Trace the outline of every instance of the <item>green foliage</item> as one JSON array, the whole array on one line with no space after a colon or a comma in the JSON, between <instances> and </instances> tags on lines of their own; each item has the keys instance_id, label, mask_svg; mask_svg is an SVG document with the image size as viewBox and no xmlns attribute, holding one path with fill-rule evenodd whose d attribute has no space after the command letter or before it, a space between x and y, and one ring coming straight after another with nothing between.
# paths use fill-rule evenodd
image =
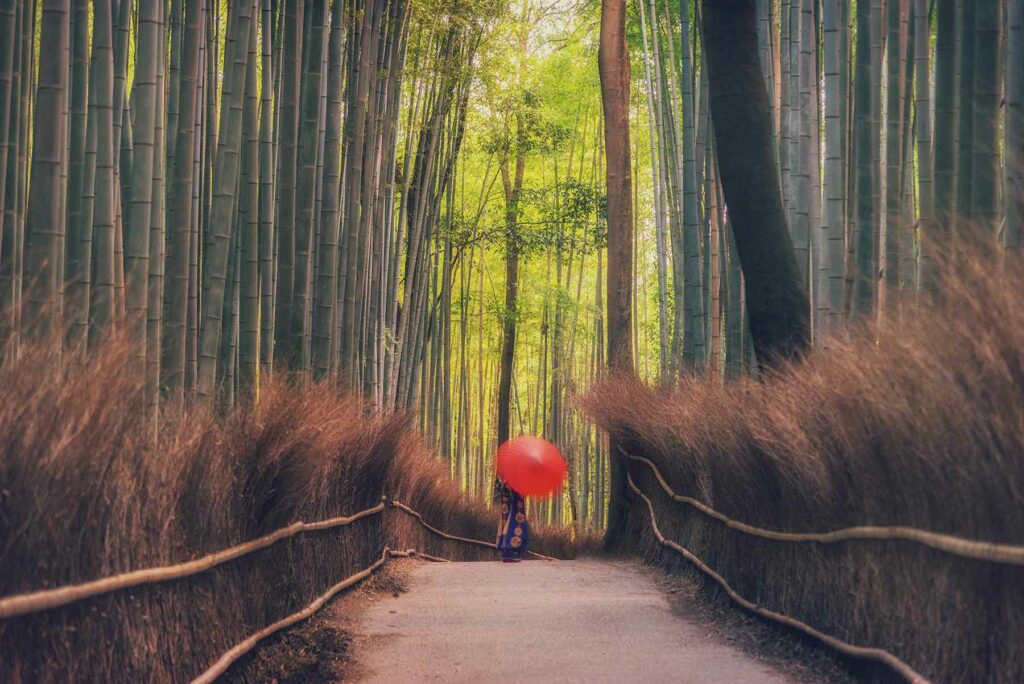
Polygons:
<instances>
[{"instance_id":1,"label":"green foliage","mask_svg":"<svg viewBox=\"0 0 1024 684\"><path fill-rule=\"evenodd\" d=\"M535 205L540 218L534 225L532 246L536 249L548 249L567 250L577 253L588 253L605 246L607 235L605 219L606 196L602 185L587 183L574 178L569 178L545 187L530 191L525 197Z\"/></svg>"}]
</instances>

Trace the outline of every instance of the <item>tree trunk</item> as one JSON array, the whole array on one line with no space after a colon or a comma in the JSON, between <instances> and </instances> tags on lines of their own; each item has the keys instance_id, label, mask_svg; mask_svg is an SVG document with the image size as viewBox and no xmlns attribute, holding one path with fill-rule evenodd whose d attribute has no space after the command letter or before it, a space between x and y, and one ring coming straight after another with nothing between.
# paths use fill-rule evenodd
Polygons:
<instances>
[{"instance_id":1,"label":"tree trunk","mask_svg":"<svg viewBox=\"0 0 1024 684\"><path fill-rule=\"evenodd\" d=\"M202 315L199 350L199 369L197 387L199 397L207 401L213 400L217 386L218 351L221 347L222 321L229 262L232 255L229 250L234 223L233 217L238 180L246 70L248 55L247 39L252 17L252 3L242 0L231 7L230 31L233 39L227 52L225 62L230 68L224 79L222 106L225 115L221 125L212 185L213 193L210 222L210 241L206 246L204 257L207 265L203 284Z\"/></svg>"},{"instance_id":2,"label":"tree trunk","mask_svg":"<svg viewBox=\"0 0 1024 684\"><path fill-rule=\"evenodd\" d=\"M0 6L0 166L0 248L0 310L9 316L0 320L0 361L7 359L8 343L13 341L17 326L14 290L16 285L15 269L16 241L19 223L17 209L20 177L18 171L21 156L20 129L23 110L21 105L23 41L23 16L26 12L24 4L6 0Z\"/></svg>"},{"instance_id":3,"label":"tree trunk","mask_svg":"<svg viewBox=\"0 0 1024 684\"><path fill-rule=\"evenodd\" d=\"M256 397L258 372L260 320L259 239L260 139L258 76L258 22L254 19L251 24L248 42L248 61L246 73L246 90L243 114L243 150L242 155L244 174L239 203L240 256L239 260L238 373L239 396L242 400Z\"/></svg>"},{"instance_id":4,"label":"tree trunk","mask_svg":"<svg viewBox=\"0 0 1024 684\"><path fill-rule=\"evenodd\" d=\"M657 127L654 109L654 83L651 74L644 2L638 3L640 10L645 76L648 93L648 129L649 133L656 231L659 327L659 376L663 382L668 382L670 376L668 354L669 350L667 292L667 239L665 223L665 188L661 187L659 169L664 160L658 155L657 134ZM652 26L656 18L652 17Z\"/></svg>"},{"instance_id":5,"label":"tree trunk","mask_svg":"<svg viewBox=\"0 0 1024 684\"><path fill-rule=\"evenodd\" d=\"M1002 69L1000 64L1002 9L1002 2L998 0L975 0L975 24L973 30L975 37L974 69L973 80L972 163L971 214L975 227L985 235L996 235L999 222L999 111L1002 101Z\"/></svg>"},{"instance_id":6,"label":"tree trunk","mask_svg":"<svg viewBox=\"0 0 1024 684\"><path fill-rule=\"evenodd\" d=\"M277 176L278 180L275 229L278 252L278 266L275 311L275 343L274 360L285 367L290 363L288 339L290 330L295 252L296 182L299 149L298 142L301 74L302 74L304 0L285 0L281 15L284 26L284 62L282 72L280 97L281 103Z\"/></svg>"},{"instance_id":7,"label":"tree trunk","mask_svg":"<svg viewBox=\"0 0 1024 684\"><path fill-rule=\"evenodd\" d=\"M932 105L931 99L930 76L931 24L929 12L930 0L914 0L915 42L915 99L914 130L917 156L918 206L920 245L921 243L919 273L927 269L926 262L928 252L925 245L934 230L933 220L934 214L934 181Z\"/></svg>"},{"instance_id":8,"label":"tree trunk","mask_svg":"<svg viewBox=\"0 0 1024 684\"><path fill-rule=\"evenodd\" d=\"M267 378L273 370L274 351L275 299L276 276L275 263L275 192L277 188L275 163L277 150L275 135L275 114L277 110L279 88L275 80L274 52L276 45L274 33L275 0L261 0L262 33L261 38L261 90L259 166L260 170L259 219L260 329L260 378Z\"/></svg>"},{"instance_id":9,"label":"tree trunk","mask_svg":"<svg viewBox=\"0 0 1024 684\"><path fill-rule=\"evenodd\" d=\"M96 160L92 255L94 266L89 308L92 321L90 332L90 347L96 339L96 333L102 333L113 323L115 315L115 241L117 198L115 161L117 140L114 129L115 82L112 9L110 0L97 0L94 4L92 98L95 104Z\"/></svg>"},{"instance_id":10,"label":"tree trunk","mask_svg":"<svg viewBox=\"0 0 1024 684\"><path fill-rule=\"evenodd\" d=\"M842 322L844 285L845 281L844 264L846 227L844 198L846 194L844 142L842 136L841 112L846 105L840 85L844 76L840 34L845 28L842 23L839 5L847 1L824 2L825 118L824 235L827 240L827 248L822 251L823 260L818 266L823 273L822 291L817 292L820 301L825 300L827 309L821 310L819 315L827 317L827 321L821 321L820 330L832 332L839 330Z\"/></svg>"},{"instance_id":11,"label":"tree trunk","mask_svg":"<svg viewBox=\"0 0 1024 684\"><path fill-rule=\"evenodd\" d=\"M625 35L626 9L625 0L603 0L602 5L598 58L605 131L608 240L607 296L608 329L608 367L614 371L631 374L633 370L631 332L632 318L632 258L633 240L629 114L630 68L628 48ZM627 529L627 488L625 463L617 444L613 444L609 517L605 540L606 545L613 547L624 543Z\"/></svg>"},{"instance_id":12,"label":"tree trunk","mask_svg":"<svg viewBox=\"0 0 1024 684\"><path fill-rule=\"evenodd\" d=\"M16 30L17 20L21 10L15 0L1 0L0 5L0 244L2 244L5 227L5 210L8 160L13 159L16 153L13 147L14 138L11 134L12 130L10 123L14 118L16 95L14 86L16 81L14 67L15 62ZM0 299L0 310L4 310L4 302Z\"/></svg>"},{"instance_id":13,"label":"tree trunk","mask_svg":"<svg viewBox=\"0 0 1024 684\"><path fill-rule=\"evenodd\" d=\"M694 137L694 124L696 113L693 89L693 58L691 49L689 11L682 16L681 26L683 123L682 149L683 159L683 232L682 249L685 290L684 302L686 317L684 344L684 356L693 368L698 370L704 368L707 351L705 329L705 310L702 292L699 222L698 170L702 165L697 158ZM609 278L612 269L609 265Z\"/></svg>"},{"instance_id":14,"label":"tree trunk","mask_svg":"<svg viewBox=\"0 0 1024 684\"><path fill-rule=\"evenodd\" d=\"M161 14L160 3L142 3L140 10L135 72L131 93L132 121L132 156L129 215L124 237L127 327L131 330L132 352L137 372L143 372L147 340L148 285L150 264L150 233L153 216L152 208L157 91L157 77L159 66Z\"/></svg>"},{"instance_id":15,"label":"tree trunk","mask_svg":"<svg viewBox=\"0 0 1024 684\"><path fill-rule=\"evenodd\" d=\"M525 165L525 146L522 139L524 134L519 117L517 117L516 160L514 176L510 175L506 161L502 167L503 184L505 195L505 295L503 317L503 332L498 389L497 420L497 444L502 444L510 438L510 415L516 339L519 259L519 243L517 227L519 194L521 190Z\"/></svg>"},{"instance_id":16,"label":"tree trunk","mask_svg":"<svg viewBox=\"0 0 1024 684\"><path fill-rule=\"evenodd\" d=\"M55 335L61 326L59 291L63 274L60 247L65 233L66 219L61 201L67 137L65 109L68 89L69 0L43 0L37 85L32 132L33 143L25 242L24 281L29 284L30 294L24 319L30 337L56 343Z\"/></svg>"},{"instance_id":17,"label":"tree trunk","mask_svg":"<svg viewBox=\"0 0 1024 684\"><path fill-rule=\"evenodd\" d=\"M1007 44L1007 109L1005 127L1005 145L1004 178L1006 237L1007 248L1019 249L1022 245L1022 235L1024 231L1024 0L1009 0Z\"/></svg>"},{"instance_id":18,"label":"tree trunk","mask_svg":"<svg viewBox=\"0 0 1024 684\"><path fill-rule=\"evenodd\" d=\"M957 46L957 96L958 102L956 180L955 213L954 226L961 235L975 225L972 208L972 196L974 184L973 162L974 158L973 145L975 78L975 16L978 5L993 0L959 0L959 27Z\"/></svg>"},{"instance_id":19,"label":"tree trunk","mask_svg":"<svg viewBox=\"0 0 1024 684\"><path fill-rule=\"evenodd\" d=\"M956 0L936 0L935 81L934 180L934 219L933 230L924 234L923 238L922 280L924 289L935 294L937 285L935 271L937 251L953 231L956 211L956 178L957 156L956 137L958 113L956 106L956 39L958 19Z\"/></svg>"},{"instance_id":20,"label":"tree trunk","mask_svg":"<svg viewBox=\"0 0 1024 684\"><path fill-rule=\"evenodd\" d=\"M703 11L706 56L709 75L711 117L716 136L722 187L746 283L746 299L755 351L760 365L767 368L779 361L802 356L809 344L809 302L801 281L786 223L780 189L779 172L773 151L770 106L757 55L756 26L756 9L754 0L727 2L704 0Z\"/></svg>"},{"instance_id":21,"label":"tree trunk","mask_svg":"<svg viewBox=\"0 0 1024 684\"><path fill-rule=\"evenodd\" d=\"M84 217L83 207L85 203L87 120L89 49L89 0L73 0L71 43L71 72L69 130L69 172L67 186L67 237L65 271L64 278L67 290L65 298L65 315L67 319L68 347L82 351L87 328L88 312L88 289L77 286L85 281L91 255L83 251L89 244L88 235L92 230L91 217Z\"/></svg>"},{"instance_id":22,"label":"tree trunk","mask_svg":"<svg viewBox=\"0 0 1024 684\"><path fill-rule=\"evenodd\" d=\"M200 72L200 46L203 34L202 15L202 0L186 0L177 99L179 110L175 138L175 164L172 171L172 183L166 279L165 285L167 289L164 337L164 382L171 404L180 404L183 399L184 386L191 251L193 185L199 181L194 175L195 142L198 84Z\"/></svg>"},{"instance_id":23,"label":"tree trunk","mask_svg":"<svg viewBox=\"0 0 1024 684\"><path fill-rule=\"evenodd\" d=\"M874 103L879 97L873 77L872 8L867 1L857 4L857 35L855 73L855 122L854 143L856 220L854 234L853 297L851 303L851 314L863 318L872 316L875 310L877 291L877 208L874 192L877 175L878 133L873 120Z\"/></svg>"},{"instance_id":24,"label":"tree trunk","mask_svg":"<svg viewBox=\"0 0 1024 684\"><path fill-rule=\"evenodd\" d=\"M888 308L889 297L900 287L901 280L900 265L900 242L903 190L900 181L903 171L903 126L905 67L906 23L900 20L909 0L891 0L887 11L888 49L886 55L887 84L886 91L885 197L885 219L884 266L883 309Z\"/></svg>"},{"instance_id":25,"label":"tree trunk","mask_svg":"<svg viewBox=\"0 0 1024 684\"><path fill-rule=\"evenodd\" d=\"M320 124L323 53L327 0L310 0L309 39L305 45L306 63L303 75L301 94L301 117L298 136L299 146L299 159L297 171L295 238L295 256L286 358L291 369L305 376L308 370L308 351L306 325L309 318L309 283L312 265L312 250L317 216L315 212L316 172Z\"/></svg>"},{"instance_id":26,"label":"tree trunk","mask_svg":"<svg viewBox=\"0 0 1024 684\"><path fill-rule=\"evenodd\" d=\"M166 239L166 93L167 55L165 49L158 49L157 74L155 96L153 142L151 211L147 284L145 376L145 400L150 427L155 429L158 408L161 358L161 339ZM166 46L168 38L165 19L166 3L161 2L157 30L157 46Z\"/></svg>"}]
</instances>

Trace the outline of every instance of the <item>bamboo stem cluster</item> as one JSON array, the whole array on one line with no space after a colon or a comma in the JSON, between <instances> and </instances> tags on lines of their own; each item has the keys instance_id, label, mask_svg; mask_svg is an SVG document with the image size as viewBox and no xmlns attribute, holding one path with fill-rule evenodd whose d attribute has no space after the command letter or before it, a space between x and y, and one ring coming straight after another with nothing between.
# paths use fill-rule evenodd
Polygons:
<instances>
[{"instance_id":1,"label":"bamboo stem cluster","mask_svg":"<svg viewBox=\"0 0 1024 684\"><path fill-rule=\"evenodd\" d=\"M432 304L425 295L432 271L429 254L462 139L472 65L488 16L479 3L459 2L433 12L419 12L406 0L242 0L174 0L136 3L131 0L6 0L0 4L0 273L5 316L0 337L6 357L17 357L28 343L46 343L68 359L81 359L111 335L127 336L152 417L163 401L179 407L188 396L223 405L256 396L261 380L273 372L293 374L299 384L324 377L373 397L381 408L408 407L417 395Z\"/></svg>"},{"instance_id":2,"label":"bamboo stem cluster","mask_svg":"<svg viewBox=\"0 0 1024 684\"><path fill-rule=\"evenodd\" d=\"M755 13L760 65L769 97L787 224L804 286L809 294L814 337L823 341L852 322L898 317L907 295L923 288L934 293L934 268L956 256L946 253L951 235L973 241L993 239L1012 249L1020 244L1022 186L1020 27L1020 0L971 2L912 0L754 0L748 4ZM668 350L661 358L662 376L711 364L714 375L749 366L745 307L734 296L746 283L731 250L716 237L713 208L718 207L720 229L728 230L730 213L715 190L718 161L714 133L705 115L705 37L692 28L702 13L702 1L636 0L649 126L659 258L659 334ZM683 246L667 256L665 233ZM696 192L686 190L692 174L697 177Z\"/></svg>"}]
</instances>

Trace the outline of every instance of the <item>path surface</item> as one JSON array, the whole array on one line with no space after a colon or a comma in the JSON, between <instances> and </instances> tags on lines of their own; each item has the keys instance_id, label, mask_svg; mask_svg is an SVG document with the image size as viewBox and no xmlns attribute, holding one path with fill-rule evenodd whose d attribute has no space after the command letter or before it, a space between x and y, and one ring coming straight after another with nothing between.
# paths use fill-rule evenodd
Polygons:
<instances>
[{"instance_id":1,"label":"path surface","mask_svg":"<svg viewBox=\"0 0 1024 684\"><path fill-rule=\"evenodd\" d=\"M413 569L408 593L373 604L356 626L354 680L364 682L613 682L771 683L788 681L785 677L710 634L709 630L673 610L650 576L631 563L581 560L565 562L481 563L427 563Z\"/></svg>"}]
</instances>

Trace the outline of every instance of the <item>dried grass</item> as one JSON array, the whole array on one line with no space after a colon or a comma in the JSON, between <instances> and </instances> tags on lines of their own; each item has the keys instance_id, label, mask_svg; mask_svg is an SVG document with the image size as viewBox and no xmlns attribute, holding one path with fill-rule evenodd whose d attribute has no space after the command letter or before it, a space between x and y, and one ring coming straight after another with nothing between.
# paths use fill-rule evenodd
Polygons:
<instances>
[{"instance_id":1,"label":"dried grass","mask_svg":"<svg viewBox=\"0 0 1024 684\"><path fill-rule=\"evenodd\" d=\"M747 380L721 386L690 377L668 392L622 378L602 382L581 403L598 422L636 454L654 460L677 493L694 496L738 521L788 531L826 531L854 525L906 525L977 539L1024 545L1024 282L1021 263L962 257L943 277L941 302L922 301L915 316L913 302L903 302L903 321L859 331L851 341L832 339L801 364L783 368L762 382ZM886 648L938 682L1024 682L1024 568L960 559L907 542L856 541L827 545L776 542L748 537L667 498L645 464L630 462L634 481L652 498L662 530L720 571L742 594L766 607L792 615L852 643ZM649 532L646 507L632 497L630 518L648 560L679 572L694 572L682 558L656 544Z\"/></svg>"},{"instance_id":2,"label":"dried grass","mask_svg":"<svg viewBox=\"0 0 1024 684\"><path fill-rule=\"evenodd\" d=\"M418 508L433 525L467 536L492 540L496 519L481 504L464 498L447 478L446 468L425 451L402 415L375 416L360 402L321 385L300 393L272 380L263 389L259 402L220 417L196 407L163 421L156 438L142 416L142 388L132 377L126 344L111 344L85 367L60 365L41 348L0 370L0 596L84 581L131 570L183 561L263 535L296 520L314 521L373 507L385 493ZM201 672L229 647L255 630L301 608L331 585L374 562L386 543L398 548L414 547L453 559L491 559L495 553L436 539L409 525L405 516L391 510L343 528L304 534L192 578L123 591L38 614L0 621L0 681L183 681ZM572 554L573 545L566 530L541 530L536 548L551 554Z\"/></svg>"}]
</instances>

